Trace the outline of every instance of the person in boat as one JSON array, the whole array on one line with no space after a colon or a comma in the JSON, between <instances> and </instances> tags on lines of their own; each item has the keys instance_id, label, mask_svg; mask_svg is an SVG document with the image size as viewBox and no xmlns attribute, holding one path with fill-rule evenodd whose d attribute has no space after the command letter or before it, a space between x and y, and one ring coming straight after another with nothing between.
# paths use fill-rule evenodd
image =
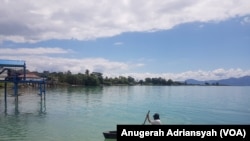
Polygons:
<instances>
[{"instance_id":1,"label":"person in boat","mask_svg":"<svg viewBox=\"0 0 250 141\"><path fill-rule=\"evenodd\" d=\"M153 116L153 120L151 120L149 114L147 114L147 118L149 123L152 125L161 125L160 115L157 113L156 112Z\"/></svg>"}]
</instances>

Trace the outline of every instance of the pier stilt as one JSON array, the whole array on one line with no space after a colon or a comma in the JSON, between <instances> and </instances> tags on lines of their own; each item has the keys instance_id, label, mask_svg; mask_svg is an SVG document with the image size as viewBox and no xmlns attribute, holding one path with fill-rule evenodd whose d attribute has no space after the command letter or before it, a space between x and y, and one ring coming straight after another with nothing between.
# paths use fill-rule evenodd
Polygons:
<instances>
[{"instance_id":1,"label":"pier stilt","mask_svg":"<svg viewBox=\"0 0 250 141\"><path fill-rule=\"evenodd\" d=\"M7 104L7 83L5 81L4 86L4 94L5 104Z\"/></svg>"},{"instance_id":2,"label":"pier stilt","mask_svg":"<svg viewBox=\"0 0 250 141\"><path fill-rule=\"evenodd\" d=\"M18 83L16 82L14 82L14 95L16 99L17 101L18 99Z\"/></svg>"}]
</instances>

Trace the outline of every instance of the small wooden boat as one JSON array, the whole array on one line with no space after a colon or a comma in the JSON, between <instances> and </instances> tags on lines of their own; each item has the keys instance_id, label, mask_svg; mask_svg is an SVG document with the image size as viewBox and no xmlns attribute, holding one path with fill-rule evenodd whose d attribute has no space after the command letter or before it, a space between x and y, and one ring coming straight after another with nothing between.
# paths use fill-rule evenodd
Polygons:
<instances>
[{"instance_id":1,"label":"small wooden boat","mask_svg":"<svg viewBox=\"0 0 250 141\"><path fill-rule=\"evenodd\" d=\"M103 134L106 140L107 139L116 139L117 137L117 131L107 131L103 132Z\"/></svg>"}]
</instances>

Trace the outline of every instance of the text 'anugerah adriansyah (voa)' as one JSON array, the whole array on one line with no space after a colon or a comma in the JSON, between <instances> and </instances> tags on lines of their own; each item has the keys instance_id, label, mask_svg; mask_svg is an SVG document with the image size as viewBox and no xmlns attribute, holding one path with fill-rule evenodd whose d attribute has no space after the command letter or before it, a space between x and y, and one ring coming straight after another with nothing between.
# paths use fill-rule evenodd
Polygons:
<instances>
[{"instance_id":1,"label":"text 'anugerah adriansyah (voa)'","mask_svg":"<svg viewBox=\"0 0 250 141\"><path fill-rule=\"evenodd\" d=\"M213 129L206 131L193 131L182 129L183 130L177 129L176 130L168 129L165 133L165 131L161 129L150 131L128 131L125 129L123 129L121 133L121 136L138 136L139 138L150 137L168 136L177 136L181 137L190 136L195 136L203 138L209 136L217 136L217 131Z\"/></svg>"}]
</instances>

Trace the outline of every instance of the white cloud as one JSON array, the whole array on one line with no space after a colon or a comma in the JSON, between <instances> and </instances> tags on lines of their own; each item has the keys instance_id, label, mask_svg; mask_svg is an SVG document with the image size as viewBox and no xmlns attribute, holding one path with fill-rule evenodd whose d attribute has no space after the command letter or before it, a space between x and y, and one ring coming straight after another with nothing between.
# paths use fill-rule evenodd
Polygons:
<instances>
[{"instance_id":1,"label":"white cloud","mask_svg":"<svg viewBox=\"0 0 250 141\"><path fill-rule=\"evenodd\" d=\"M243 20L241 22L242 25L250 24L250 17L247 17L243 18Z\"/></svg>"},{"instance_id":2,"label":"white cloud","mask_svg":"<svg viewBox=\"0 0 250 141\"><path fill-rule=\"evenodd\" d=\"M85 58L79 59L60 57L50 57L46 55L53 54L69 54L73 52L74 51L69 50L65 50L60 48L50 48L40 47L38 48L19 48L15 49L7 48L0 48L0 59L9 60L25 60L27 65L27 69L31 70L32 71L38 71L40 72L46 70L50 71L65 72L69 70L73 73L85 72L86 69L93 71L105 72L105 71L109 72L110 71L114 72L123 70L127 70L129 67L129 65L125 63L121 62L112 61L102 58Z\"/></svg>"},{"instance_id":3,"label":"white cloud","mask_svg":"<svg viewBox=\"0 0 250 141\"><path fill-rule=\"evenodd\" d=\"M6 0L0 4L0 41L9 40L16 42L34 42L51 39L73 39L85 40L112 36L120 34L124 32L151 31L169 29L179 24L190 22L201 22L220 21L237 16L244 16L250 14L250 1L246 0L222 0L218 2L217 0L191 0L187 1L179 0L138 0L134 1L130 0L111 0L107 1L101 0L93 0L89 1L85 0L73 0L69 1L63 0L53 0L55 1L47 0L37 1L15 0L8 1Z\"/></svg>"},{"instance_id":4,"label":"white cloud","mask_svg":"<svg viewBox=\"0 0 250 141\"><path fill-rule=\"evenodd\" d=\"M171 79L175 81L184 81L188 79L205 80L213 80L226 79L232 77L240 77L250 75L250 70L234 69L227 69L229 70L221 69L215 69L217 70L209 71L198 70L196 71L188 71L180 73L133 73L115 74L107 73L104 75L111 77L115 77L119 75L127 77L127 76L131 76L137 79L138 80L143 80L146 78L158 78L160 77L166 79L166 80Z\"/></svg>"},{"instance_id":5,"label":"white cloud","mask_svg":"<svg viewBox=\"0 0 250 141\"><path fill-rule=\"evenodd\" d=\"M146 65L142 63L138 63L139 64L135 64L137 65L135 66L142 67Z\"/></svg>"},{"instance_id":6,"label":"white cloud","mask_svg":"<svg viewBox=\"0 0 250 141\"><path fill-rule=\"evenodd\" d=\"M204 24L201 24L200 26L199 24L199 28L203 28L204 26Z\"/></svg>"},{"instance_id":7,"label":"white cloud","mask_svg":"<svg viewBox=\"0 0 250 141\"><path fill-rule=\"evenodd\" d=\"M113 77L123 76L128 77L126 76L131 76L138 80L143 80L148 77L151 78L157 78L159 77L167 79L165 80L171 79L175 81L183 81L187 79L208 80L215 80L228 78L233 77L240 77L250 75L250 70L234 69L234 68L225 70L227 69L220 68L215 70L209 71L200 70L194 71L188 71L180 73L167 73L169 72L163 73L123 73L132 70L139 67L143 67L145 64L139 63L141 64L134 64L122 62L113 61L102 58L87 58L77 59L58 57L51 57L43 55L23 55L16 53L11 54L13 55L7 54L8 55L1 54L0 59L19 60L25 60L27 68L32 71L37 71L41 72L45 70L52 72L54 71L59 72L67 72L69 69L73 73L84 73L88 68L91 72L95 71L100 72L104 74L104 76Z\"/></svg>"},{"instance_id":8,"label":"white cloud","mask_svg":"<svg viewBox=\"0 0 250 141\"><path fill-rule=\"evenodd\" d=\"M16 49L10 48L0 48L0 54L3 54L8 55L6 54L15 55L21 55L25 54L28 55L32 55L37 54L35 55L48 54L64 54L74 52L71 50L67 50L60 48L49 48L43 47L40 47L36 48L14 48Z\"/></svg>"},{"instance_id":9,"label":"white cloud","mask_svg":"<svg viewBox=\"0 0 250 141\"><path fill-rule=\"evenodd\" d=\"M73 73L84 73L86 69L90 70L92 73L92 71L105 72L114 72L127 70L129 66L125 63L121 62L110 61L106 59L100 58L92 58L76 59L57 57L39 56L35 56L31 55L32 56L0 56L0 59L21 60L25 60L26 62L27 69L31 71L37 71L41 72L45 70L49 71L64 72L68 71L69 70Z\"/></svg>"},{"instance_id":10,"label":"white cloud","mask_svg":"<svg viewBox=\"0 0 250 141\"><path fill-rule=\"evenodd\" d=\"M123 42L115 42L114 45L117 46L123 45Z\"/></svg>"},{"instance_id":11,"label":"white cloud","mask_svg":"<svg viewBox=\"0 0 250 141\"><path fill-rule=\"evenodd\" d=\"M144 58L139 60L140 63L136 62L120 62L116 61L108 60L104 58L82 58L78 59L65 57L65 55L69 55L74 52L70 50L66 50L61 48L53 48L40 47L36 48L19 48L15 49L11 48L0 48L0 59L19 60L25 60L27 67L30 71L40 71L38 72L47 71L66 72L69 70L73 73L84 73L88 68L91 72L95 71L100 72L104 74L104 76L112 77L125 76L131 76L139 80L143 80L148 77L151 78L159 77L167 79L165 80L171 79L175 81L183 81L187 79L208 80L213 80L224 79L232 77L240 77L250 75L250 70L243 70L239 68L226 69L220 68L214 70L208 71L201 70L193 71L195 70L178 73L168 73L170 72L162 73L123 73L128 72L137 68L143 67L147 64L141 63L146 61ZM60 54L64 57L56 57L48 56L51 54Z\"/></svg>"},{"instance_id":12,"label":"white cloud","mask_svg":"<svg viewBox=\"0 0 250 141\"><path fill-rule=\"evenodd\" d=\"M134 64L108 60L104 58L80 58L78 59L65 57L75 53L74 51L60 48L58 48L36 47L38 48L0 48L0 59L7 60L25 60L27 65L27 69L31 71L37 71L41 72L45 70L48 71L65 72L69 70L73 73L82 73L86 71L86 69L91 70L89 71L108 72L115 72L113 73L130 70L129 69L131 68L140 67L143 65L141 64ZM57 57L54 56L54 54L57 54Z\"/></svg>"}]
</instances>

